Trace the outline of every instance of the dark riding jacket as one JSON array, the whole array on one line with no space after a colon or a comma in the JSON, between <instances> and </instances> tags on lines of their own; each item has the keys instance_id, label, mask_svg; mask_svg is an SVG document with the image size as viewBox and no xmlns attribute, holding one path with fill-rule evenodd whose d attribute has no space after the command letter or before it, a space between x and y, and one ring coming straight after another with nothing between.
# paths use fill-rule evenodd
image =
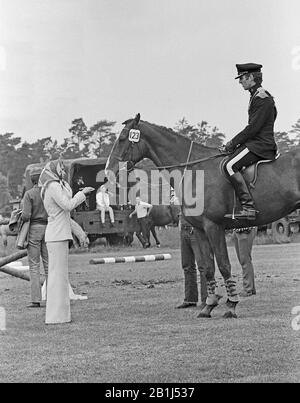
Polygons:
<instances>
[{"instance_id":1,"label":"dark riding jacket","mask_svg":"<svg viewBox=\"0 0 300 403\"><path fill-rule=\"evenodd\" d=\"M270 93L260 86L252 91L252 92L249 104L248 113L249 117L248 124L245 129L235 136L230 142L233 149L234 149L240 145L244 145L253 153L264 159L275 159L277 147L274 137L274 124L277 114L277 112L274 100Z\"/></svg>"}]
</instances>

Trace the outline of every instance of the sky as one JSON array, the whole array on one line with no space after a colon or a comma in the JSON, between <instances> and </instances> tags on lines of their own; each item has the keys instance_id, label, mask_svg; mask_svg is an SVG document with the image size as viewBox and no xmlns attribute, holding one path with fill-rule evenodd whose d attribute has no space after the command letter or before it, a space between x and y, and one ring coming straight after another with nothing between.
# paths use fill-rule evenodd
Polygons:
<instances>
[{"instance_id":1,"label":"sky","mask_svg":"<svg viewBox=\"0 0 300 403\"><path fill-rule=\"evenodd\" d=\"M251 62L262 64L264 77L263 85L274 97L279 112L275 127L275 131L288 131L300 117L300 0L44 0L0 0L0 134L12 132L24 141L32 142L50 136L60 143L69 135L72 119L82 117L88 127L103 119L117 122L116 129L120 130L122 122L139 112L143 120L173 128L183 116L193 125L205 120L212 126L217 126L226 136L227 141L244 128L247 122L247 110L249 95L234 78L236 74L235 64Z\"/></svg>"}]
</instances>

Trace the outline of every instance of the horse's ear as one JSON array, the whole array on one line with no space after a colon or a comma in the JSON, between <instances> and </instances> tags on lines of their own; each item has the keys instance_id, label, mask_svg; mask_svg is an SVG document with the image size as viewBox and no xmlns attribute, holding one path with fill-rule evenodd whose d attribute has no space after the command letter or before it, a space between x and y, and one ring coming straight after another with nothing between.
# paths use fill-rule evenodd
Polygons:
<instances>
[{"instance_id":1,"label":"horse's ear","mask_svg":"<svg viewBox=\"0 0 300 403\"><path fill-rule=\"evenodd\" d=\"M136 119L134 118L135 119L131 118L126 120L121 124L126 125L130 123L134 120Z\"/></svg>"},{"instance_id":2,"label":"horse's ear","mask_svg":"<svg viewBox=\"0 0 300 403\"><path fill-rule=\"evenodd\" d=\"M138 124L140 120L140 113L139 113L135 116L135 120L134 118L136 124Z\"/></svg>"}]
</instances>

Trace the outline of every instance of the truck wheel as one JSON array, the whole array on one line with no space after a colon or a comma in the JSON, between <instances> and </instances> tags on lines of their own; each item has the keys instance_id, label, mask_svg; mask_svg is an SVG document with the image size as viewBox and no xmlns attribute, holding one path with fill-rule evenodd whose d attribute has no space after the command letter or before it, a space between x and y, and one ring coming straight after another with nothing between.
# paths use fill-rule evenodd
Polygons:
<instances>
[{"instance_id":1,"label":"truck wheel","mask_svg":"<svg viewBox=\"0 0 300 403\"><path fill-rule=\"evenodd\" d=\"M89 234L88 237L90 242L89 247L89 249L93 247L100 246L106 246L107 244L105 237L99 236L99 234Z\"/></svg>"},{"instance_id":2,"label":"truck wheel","mask_svg":"<svg viewBox=\"0 0 300 403\"><path fill-rule=\"evenodd\" d=\"M124 237L123 235L115 234L110 234L106 236L107 241L110 246L117 246L124 245Z\"/></svg>"},{"instance_id":3,"label":"truck wheel","mask_svg":"<svg viewBox=\"0 0 300 403\"><path fill-rule=\"evenodd\" d=\"M300 227L299 229L299 224L297 221L296 223L292 223L289 225L290 231L290 232L294 234L295 233L299 233Z\"/></svg>"},{"instance_id":4,"label":"truck wheel","mask_svg":"<svg viewBox=\"0 0 300 403\"><path fill-rule=\"evenodd\" d=\"M97 240L98 236L95 234L88 234L88 236L90 243L91 244Z\"/></svg>"},{"instance_id":5,"label":"truck wheel","mask_svg":"<svg viewBox=\"0 0 300 403\"><path fill-rule=\"evenodd\" d=\"M291 234L288 221L284 218L281 219L276 221L272 223L272 236L274 243L287 243L291 242L290 235Z\"/></svg>"}]
</instances>

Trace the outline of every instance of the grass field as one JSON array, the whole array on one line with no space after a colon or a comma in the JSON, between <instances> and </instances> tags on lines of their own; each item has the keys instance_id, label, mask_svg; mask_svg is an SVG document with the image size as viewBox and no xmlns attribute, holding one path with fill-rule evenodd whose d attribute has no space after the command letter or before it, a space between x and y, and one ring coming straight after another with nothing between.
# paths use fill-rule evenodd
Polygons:
<instances>
[{"instance_id":1,"label":"grass field","mask_svg":"<svg viewBox=\"0 0 300 403\"><path fill-rule=\"evenodd\" d=\"M131 248L116 249L100 247L98 253L70 254L70 279L75 291L88 295L88 301L72 301L72 324L48 326L44 325L45 307L38 310L28 310L25 305L29 302L29 283L0 273L0 306L6 308L7 330L0 332L0 382L123 382L127 383L146 382L300 382L300 332L292 328L292 308L300 305L300 252L298 243L280 245L254 245L253 257L256 274L257 296L241 300L237 308L238 319L223 319L225 297L210 319L197 319L198 309L178 310L173 308L183 300L183 275L180 263L180 250L166 247L143 250L136 244ZM97 256L124 256L171 252L172 260L147 263L88 265L90 258ZM241 273L233 248L229 247L233 273L240 288L241 282ZM218 272L219 291L224 294L221 279Z\"/></svg>"}]
</instances>

